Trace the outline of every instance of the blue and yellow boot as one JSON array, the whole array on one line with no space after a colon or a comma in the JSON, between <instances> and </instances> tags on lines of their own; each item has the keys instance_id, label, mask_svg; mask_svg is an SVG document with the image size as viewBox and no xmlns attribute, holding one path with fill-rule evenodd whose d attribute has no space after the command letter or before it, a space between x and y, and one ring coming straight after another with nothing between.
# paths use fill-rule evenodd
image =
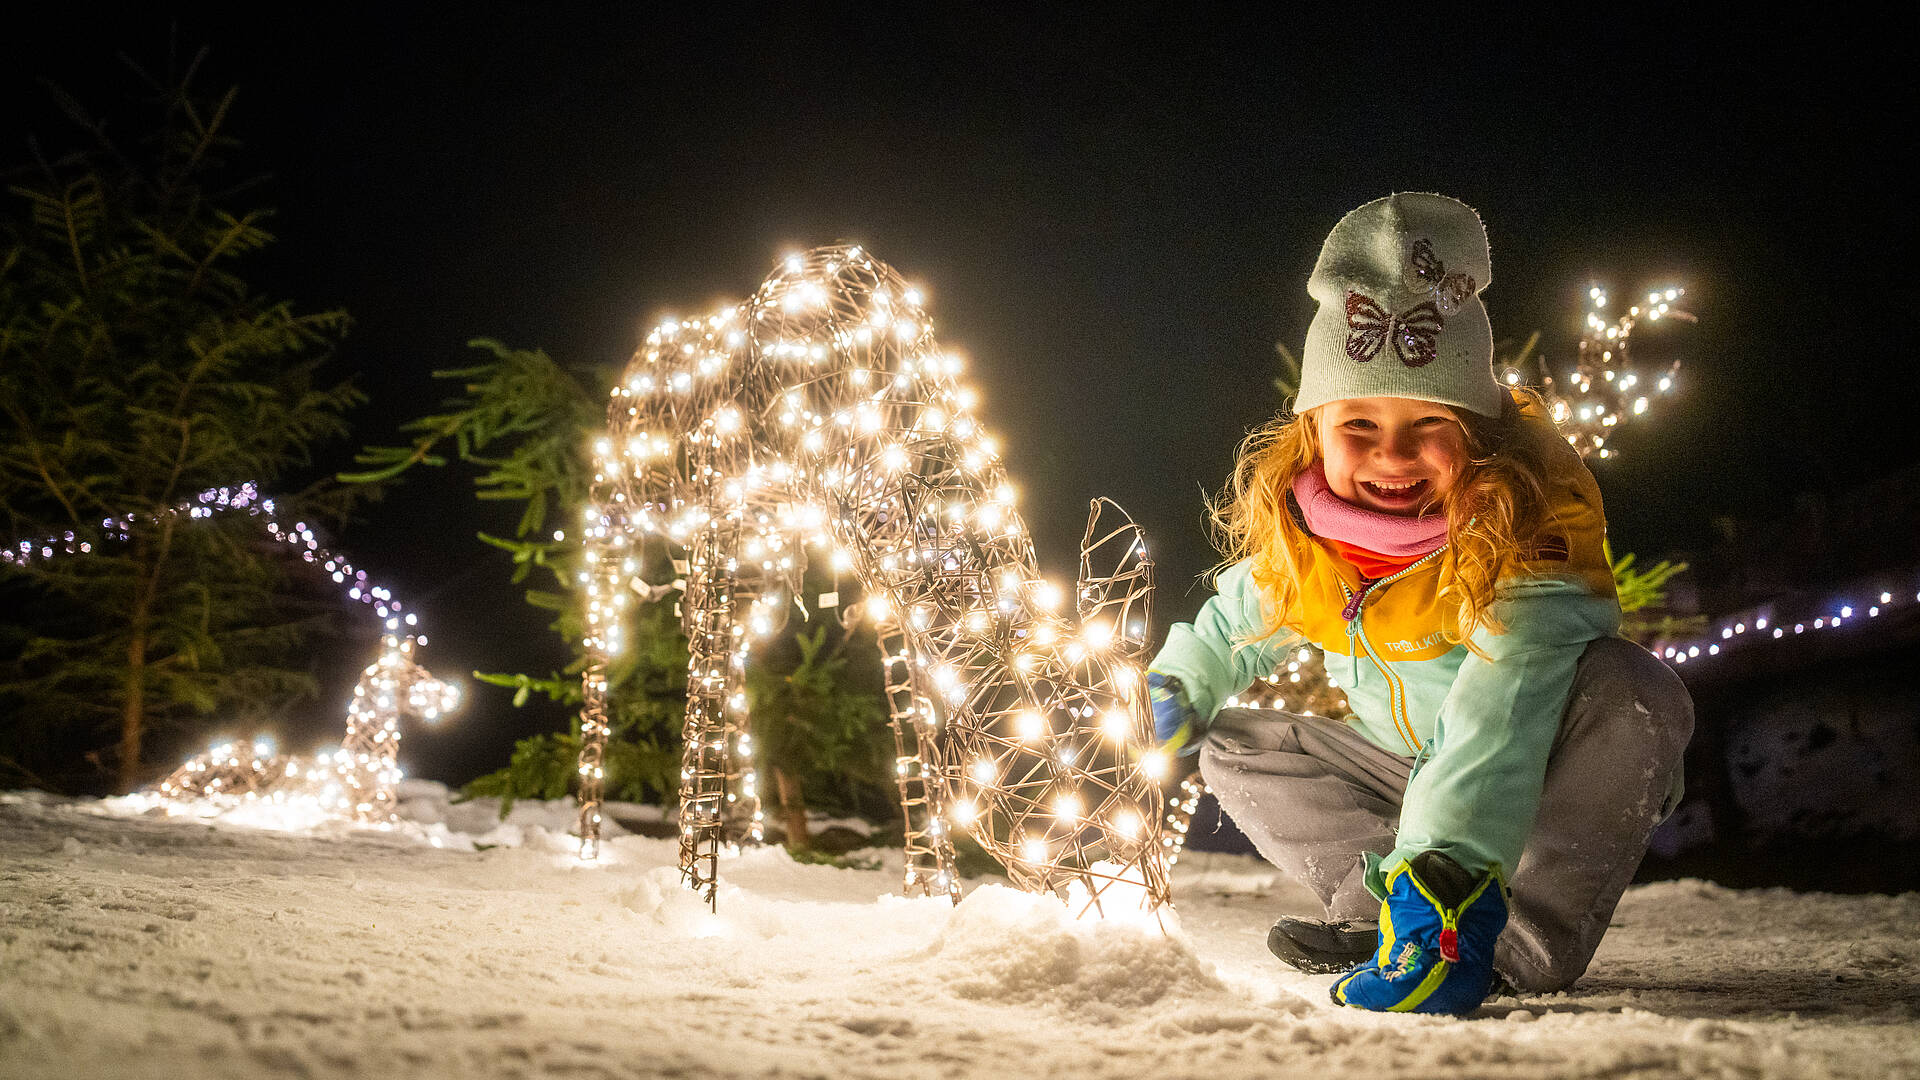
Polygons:
<instances>
[{"instance_id":1,"label":"blue and yellow boot","mask_svg":"<svg viewBox=\"0 0 1920 1080\"><path fill-rule=\"evenodd\" d=\"M1464 1015L1479 1007L1492 987L1494 946L1508 918L1505 880L1497 864L1477 878L1443 853L1427 850L1397 868L1385 879L1378 949L1371 958L1338 980L1330 990L1335 1003L1369 1010Z\"/></svg>"}]
</instances>

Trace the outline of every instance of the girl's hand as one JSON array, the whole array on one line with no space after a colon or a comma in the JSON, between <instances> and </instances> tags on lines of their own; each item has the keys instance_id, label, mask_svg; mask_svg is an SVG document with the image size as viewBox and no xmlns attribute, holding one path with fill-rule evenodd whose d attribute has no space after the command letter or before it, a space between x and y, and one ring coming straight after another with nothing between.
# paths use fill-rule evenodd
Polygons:
<instances>
[{"instance_id":1,"label":"girl's hand","mask_svg":"<svg viewBox=\"0 0 1920 1080\"><path fill-rule=\"evenodd\" d=\"M1180 682L1177 678L1149 670L1147 677L1150 701L1154 716L1155 735L1162 747L1170 753L1184 756L1197 750L1197 715L1188 703Z\"/></svg>"}]
</instances>

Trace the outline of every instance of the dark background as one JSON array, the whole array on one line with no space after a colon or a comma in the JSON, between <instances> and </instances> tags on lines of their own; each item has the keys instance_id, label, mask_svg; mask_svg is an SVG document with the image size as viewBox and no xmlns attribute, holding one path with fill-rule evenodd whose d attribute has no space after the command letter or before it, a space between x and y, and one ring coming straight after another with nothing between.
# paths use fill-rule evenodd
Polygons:
<instances>
[{"instance_id":1,"label":"dark background","mask_svg":"<svg viewBox=\"0 0 1920 1080\"><path fill-rule=\"evenodd\" d=\"M1490 231L1496 273L1485 298L1500 339L1540 330L1557 369L1570 366L1589 284L1607 286L1620 306L1652 286L1685 285L1698 328L1648 327L1643 357L1683 356L1680 393L1609 441L1620 456L1597 463L1616 552L1703 558L1718 515L1765 523L1805 493L1843 489L1913 465L1914 218L1902 161L1914 119L1909 43L1869 27L1739 16L1700 24L1642 8L1549 27L1344 8L1318 24L1289 11L1259 21L1179 8L1082 7L1044 15L968 6L690 6L675 14L629 4L298 5L216 9L154 3L129 11L83 4L37 8L42 29L0 43L8 107L0 160L25 160L27 132L66 137L37 80L57 81L95 111L134 122L119 51L153 68L210 45L202 85L241 87L233 130L247 140L283 240L260 264L259 282L305 307L346 306L358 322L338 361L373 397L357 418L359 442L383 443L442 393L428 372L466 362L465 340L487 335L583 366L619 364L654 320L745 296L786 251L838 240L863 242L925 288L942 339L964 350L1050 572L1068 577L1089 496L1113 496L1146 526L1160 569L1159 625L1190 616L1209 593L1201 494L1222 484L1240 435L1275 411L1273 344L1299 344L1313 310L1304 285L1322 238L1344 211L1393 190L1439 190L1479 208ZM476 529L510 530L511 515L482 513L457 475L423 474L330 539L422 613L434 671L551 670L566 656L506 580L505 556L472 540ZM456 782L503 764L512 738L565 723L557 711L512 710L504 692L476 686L467 710L441 732L410 732L402 760L411 773ZM334 731L352 669L314 710L315 742Z\"/></svg>"}]
</instances>

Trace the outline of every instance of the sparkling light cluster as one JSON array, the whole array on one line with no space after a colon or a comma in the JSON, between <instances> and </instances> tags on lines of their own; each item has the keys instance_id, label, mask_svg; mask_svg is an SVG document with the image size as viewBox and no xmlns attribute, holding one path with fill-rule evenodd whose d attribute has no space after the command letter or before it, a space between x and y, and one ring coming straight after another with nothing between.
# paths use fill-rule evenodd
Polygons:
<instances>
[{"instance_id":1,"label":"sparkling light cluster","mask_svg":"<svg viewBox=\"0 0 1920 1080\"><path fill-rule=\"evenodd\" d=\"M621 613L633 595L676 585L691 652L680 811L682 880L712 901L719 847L761 831L743 676L754 642L776 632L792 609L871 619L881 632L908 840L907 891L958 896L950 838L966 829L1028 890L1074 892L1096 911L1125 891L1156 908L1167 900L1166 865L1155 830L1165 758L1152 748L1142 669L1152 572L1137 527L1092 508L1076 596L1077 621L1061 615L1067 593L1042 577L996 442L977 417L978 394L958 379L965 362L936 343L920 292L858 246L830 246L788 258L747 302L698 319L668 320L649 334L611 395L608 433L598 441L592 503L584 512L588 665L583 714L581 857L596 856L606 717L606 661L623 646ZM832 567L834 592L803 596L802 573L816 559Z\"/></svg>"},{"instance_id":2,"label":"sparkling light cluster","mask_svg":"<svg viewBox=\"0 0 1920 1080\"><path fill-rule=\"evenodd\" d=\"M274 500L261 498L253 481L234 486L209 489L164 511L164 515L199 520L221 513L245 512L250 517L263 518L262 527L273 539L298 549L301 559L342 587L347 600L371 607L387 631L400 632L417 624L417 616L405 610L387 588L372 584L364 570L357 569L347 560L320 547L311 528L303 521L286 527L278 518ZM69 529L60 535L33 540L22 540L0 550L0 563L22 567L63 555L90 554L96 549L94 541ZM103 518L96 540L125 542L135 519L130 515ZM153 515L147 522L157 523L162 515ZM424 635L419 635L419 644L427 644Z\"/></svg>"},{"instance_id":3,"label":"sparkling light cluster","mask_svg":"<svg viewBox=\"0 0 1920 1080\"><path fill-rule=\"evenodd\" d=\"M277 755L270 741L259 737L244 744L222 740L186 762L148 792L164 804L193 800L218 809L258 803L284 809L304 823L329 816L382 825L392 822L401 718L412 715L433 722L458 707L459 689L437 679L413 661L414 648L427 643L425 634L417 634L418 616L346 559L322 547L305 521L286 526L278 519L274 500L262 498L253 482L207 490L162 513L196 520L233 512L259 518L266 534L297 549L301 559L340 587L346 600L372 608L383 629L381 656L363 672L347 708L346 735L340 747L307 759ZM0 562L22 568L59 556L93 554L97 543L125 542L135 521L129 514L102 519L100 532L93 540L70 531L56 537L22 541L0 550Z\"/></svg>"},{"instance_id":4,"label":"sparkling light cluster","mask_svg":"<svg viewBox=\"0 0 1920 1080\"><path fill-rule=\"evenodd\" d=\"M1675 287L1650 292L1645 305L1635 305L1611 322L1603 316L1610 299L1602 287L1589 288L1590 308L1578 349L1576 366L1562 387L1542 365L1542 393L1559 428L1583 457L1594 454L1603 459L1612 455L1605 443L1616 426L1647 411L1653 398L1673 392L1681 363L1677 358L1660 371L1642 372L1632 363L1631 336L1638 321L1678 320L1693 323L1696 317L1677 306L1685 290ZM1523 375L1510 368L1502 376L1511 386L1521 383Z\"/></svg>"},{"instance_id":5,"label":"sparkling light cluster","mask_svg":"<svg viewBox=\"0 0 1920 1080\"><path fill-rule=\"evenodd\" d=\"M1176 790L1167 799L1161 833L1161 841L1169 867L1175 865L1183 850L1191 825L1192 817L1208 788L1197 772L1182 777Z\"/></svg>"},{"instance_id":6,"label":"sparkling light cluster","mask_svg":"<svg viewBox=\"0 0 1920 1080\"><path fill-rule=\"evenodd\" d=\"M157 522L163 517L207 518L218 512L246 510L251 515L272 515L274 508L271 500L262 501L254 484L250 482L235 487L210 489L148 518L149 523ZM0 550L0 563L24 567L37 560L51 559L60 555L88 554L94 551L94 542L72 530L68 530L60 535L33 540L22 540ZM102 518L98 539L126 541L135 519L131 514ZM297 532L306 530L303 524L295 527Z\"/></svg>"},{"instance_id":7,"label":"sparkling light cluster","mask_svg":"<svg viewBox=\"0 0 1920 1080\"><path fill-rule=\"evenodd\" d=\"M1298 644L1288 649L1284 663L1273 672L1260 678L1239 694L1226 699L1221 707L1270 708L1303 715L1342 716L1347 707L1347 699L1338 682L1326 669L1324 653L1310 645Z\"/></svg>"}]
</instances>

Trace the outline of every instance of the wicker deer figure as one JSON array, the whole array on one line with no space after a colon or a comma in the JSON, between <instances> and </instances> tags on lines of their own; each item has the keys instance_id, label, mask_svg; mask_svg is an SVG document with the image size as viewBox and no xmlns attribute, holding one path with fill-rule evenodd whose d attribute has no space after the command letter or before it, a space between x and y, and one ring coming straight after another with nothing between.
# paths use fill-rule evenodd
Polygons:
<instances>
[{"instance_id":1,"label":"wicker deer figure","mask_svg":"<svg viewBox=\"0 0 1920 1080\"><path fill-rule=\"evenodd\" d=\"M718 850L732 837L759 838L760 816L742 677L755 639L777 628L795 603L808 559L827 558L865 594L857 607L830 593L818 605L865 612L880 629L907 833L906 891L959 897L950 836L964 828L1027 890L1067 892L1083 910L1159 909L1169 892L1157 821L1162 805L1141 664L1153 581L1140 530L1106 500L1095 500L1082 553L1075 621L1061 616L1061 590L1043 581L1006 472L958 376L961 361L938 348L917 291L859 246L831 246L788 258L747 302L701 319L666 322L649 335L611 395L608 433L598 442L593 503L585 512L589 666L584 675L581 857L597 857L601 758L606 736L606 659L621 647L620 611L636 591L660 593L645 577L675 577L691 653L679 817L683 882L713 901ZM673 564L664 576L655 549L664 544Z\"/></svg>"}]
</instances>

